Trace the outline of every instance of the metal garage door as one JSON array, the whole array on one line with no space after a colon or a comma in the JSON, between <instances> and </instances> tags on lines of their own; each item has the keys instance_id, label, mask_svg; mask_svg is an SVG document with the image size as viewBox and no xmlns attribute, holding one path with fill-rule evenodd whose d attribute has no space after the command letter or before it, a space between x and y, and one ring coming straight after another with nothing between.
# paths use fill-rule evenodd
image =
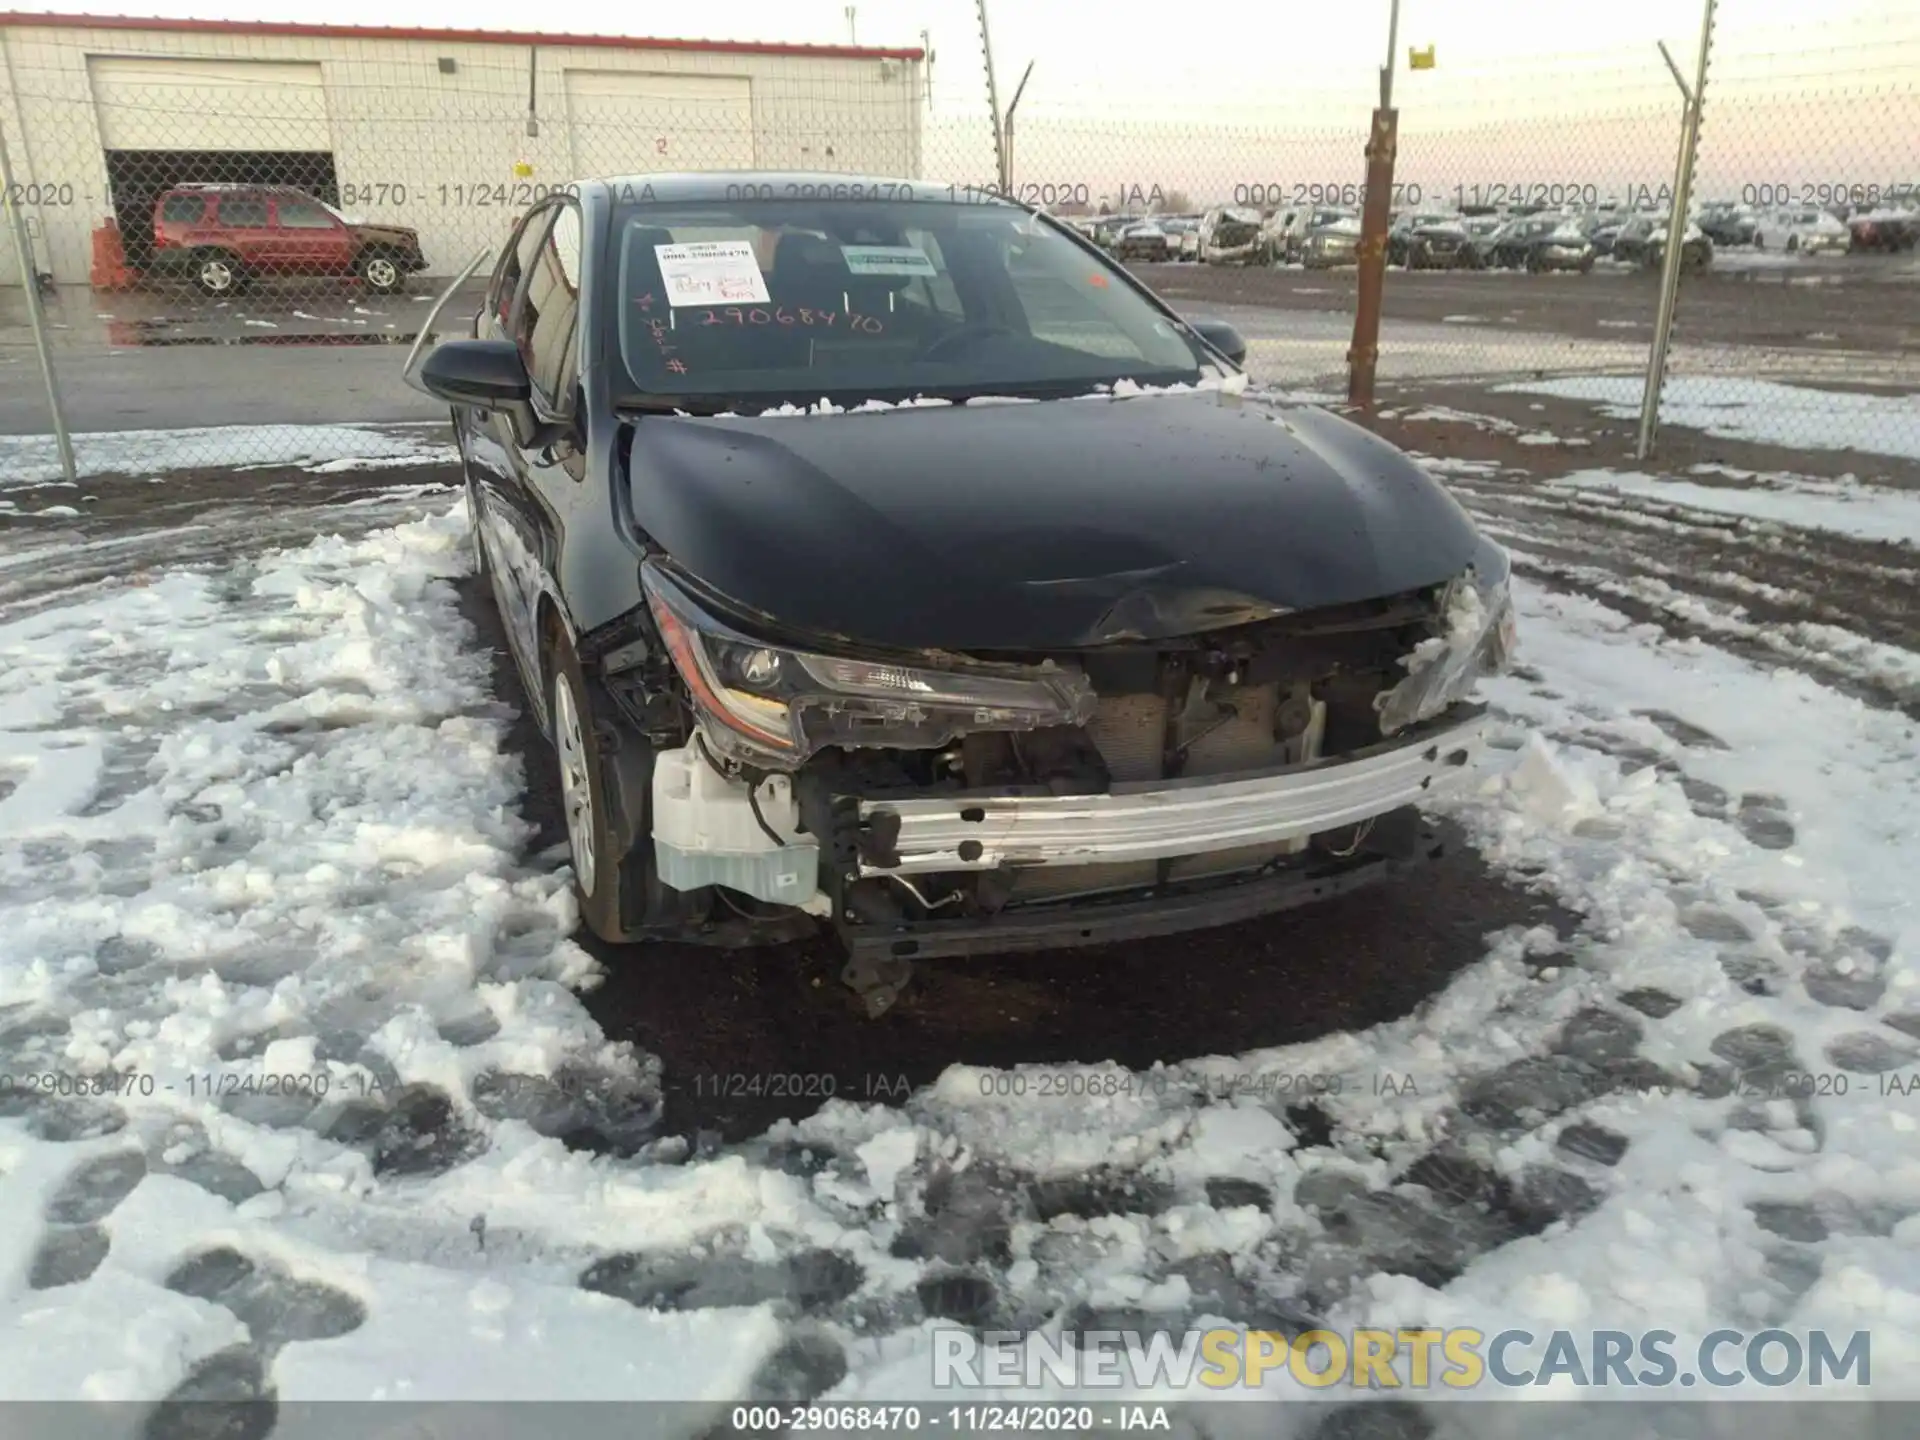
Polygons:
<instances>
[{"instance_id":1,"label":"metal garage door","mask_svg":"<svg viewBox=\"0 0 1920 1440\"><path fill-rule=\"evenodd\" d=\"M104 146L106 150L281 151L325 152L333 149L319 64L115 57L88 57L88 71Z\"/></svg>"},{"instance_id":2,"label":"metal garage door","mask_svg":"<svg viewBox=\"0 0 1920 1440\"><path fill-rule=\"evenodd\" d=\"M567 70L565 81L575 174L583 176L698 169L749 169L755 164L750 81L743 77L653 74L631 72Z\"/></svg>"}]
</instances>

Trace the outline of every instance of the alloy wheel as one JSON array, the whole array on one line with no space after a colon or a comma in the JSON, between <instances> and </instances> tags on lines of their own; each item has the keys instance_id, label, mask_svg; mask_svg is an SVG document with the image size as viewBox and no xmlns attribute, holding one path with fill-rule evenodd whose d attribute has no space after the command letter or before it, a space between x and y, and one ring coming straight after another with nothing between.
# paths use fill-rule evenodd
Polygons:
<instances>
[{"instance_id":1,"label":"alloy wheel","mask_svg":"<svg viewBox=\"0 0 1920 1440\"><path fill-rule=\"evenodd\" d=\"M583 736L580 714L568 676L563 672L555 676L553 694L554 739L560 771L561 793L575 874L582 893L590 896L595 890L596 858L593 839L595 822L588 755Z\"/></svg>"}]
</instances>

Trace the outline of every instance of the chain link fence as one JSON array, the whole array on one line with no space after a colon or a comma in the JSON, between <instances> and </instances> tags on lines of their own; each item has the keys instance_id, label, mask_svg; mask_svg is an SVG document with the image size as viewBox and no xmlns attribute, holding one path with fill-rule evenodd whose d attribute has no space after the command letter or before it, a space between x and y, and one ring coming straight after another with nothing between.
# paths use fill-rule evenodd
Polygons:
<instances>
[{"instance_id":1,"label":"chain link fence","mask_svg":"<svg viewBox=\"0 0 1920 1440\"><path fill-rule=\"evenodd\" d=\"M807 169L992 186L999 158L977 65L944 63L939 97L920 51L548 40L525 43L304 27L154 29L161 21L39 26L0 22L0 120L28 265L0 235L0 478L54 480L62 467L35 348L47 351L82 473L141 473L179 466L399 464L448 456L443 416L398 381L400 359L444 280L503 239L526 207L575 176L709 169ZM1742 30L1742 0L1724 0L1713 47L1675 332L1659 416L1664 427L1762 444L1920 461L1920 15L1894 1L1795 30ZM1577 407L1622 421L1608 443L1627 451L1647 374L1685 100L1652 41L1641 48L1513 62L1455 60L1400 75L1398 147L1379 371L1383 404L1456 406L1530 425L1543 407ZM1005 125L1013 195L1080 227L1188 314L1226 317L1247 335L1256 380L1300 395L1334 398L1345 388L1372 75L1293 75L1256 108L1185 91L1165 100L1051 81L1042 69Z\"/></svg>"},{"instance_id":2,"label":"chain link fence","mask_svg":"<svg viewBox=\"0 0 1920 1440\"><path fill-rule=\"evenodd\" d=\"M1794 26L1756 27L1744 24L1742 4L1728 0L1714 37L1696 184L1697 226L1714 246L1712 284L1683 285L1662 407L1663 424L1695 428L1723 438L1825 452L1848 450L1920 462L1920 108L1920 8L1908 3L1809 11ZM1723 351L1710 339L1733 328L1743 343Z\"/></svg>"}]
</instances>

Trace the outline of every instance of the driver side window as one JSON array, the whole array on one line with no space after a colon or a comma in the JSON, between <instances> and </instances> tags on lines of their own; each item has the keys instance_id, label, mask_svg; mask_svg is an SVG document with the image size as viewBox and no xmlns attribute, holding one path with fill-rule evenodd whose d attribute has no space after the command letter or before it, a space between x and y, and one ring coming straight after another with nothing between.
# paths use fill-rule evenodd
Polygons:
<instances>
[{"instance_id":1,"label":"driver side window","mask_svg":"<svg viewBox=\"0 0 1920 1440\"><path fill-rule=\"evenodd\" d=\"M513 324L513 334L537 397L556 415L571 410L577 367L577 326L581 238L579 212L570 204L561 204L552 211L552 225L544 227L531 247L523 243L521 263L526 277Z\"/></svg>"},{"instance_id":2,"label":"driver side window","mask_svg":"<svg viewBox=\"0 0 1920 1440\"><path fill-rule=\"evenodd\" d=\"M537 246L551 215L549 207L542 206L529 212L510 235L487 291L486 313L504 330L510 323L513 304L530 255Z\"/></svg>"}]
</instances>

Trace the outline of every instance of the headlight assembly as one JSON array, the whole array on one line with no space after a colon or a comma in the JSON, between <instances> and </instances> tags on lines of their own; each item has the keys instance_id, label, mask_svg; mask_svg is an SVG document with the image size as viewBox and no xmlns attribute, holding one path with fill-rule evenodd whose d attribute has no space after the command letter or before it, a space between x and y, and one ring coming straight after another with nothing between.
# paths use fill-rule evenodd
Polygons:
<instances>
[{"instance_id":1,"label":"headlight assembly","mask_svg":"<svg viewBox=\"0 0 1920 1440\"><path fill-rule=\"evenodd\" d=\"M824 746L936 748L971 730L1024 730L1085 723L1092 716L1096 695L1083 674L1048 663L1034 668L942 659L936 664L920 663L922 657L842 656L760 640L713 613L651 561L641 572L645 591L663 642L693 700L703 735L714 751L754 765L790 771Z\"/></svg>"},{"instance_id":2,"label":"headlight assembly","mask_svg":"<svg viewBox=\"0 0 1920 1440\"><path fill-rule=\"evenodd\" d=\"M1439 602L1441 633L1420 642L1400 663L1408 670L1406 677L1374 698L1384 736L1434 717L1467 697L1480 676L1502 673L1510 667L1516 643L1516 624L1507 575L1483 576L1471 567L1446 585Z\"/></svg>"}]
</instances>

